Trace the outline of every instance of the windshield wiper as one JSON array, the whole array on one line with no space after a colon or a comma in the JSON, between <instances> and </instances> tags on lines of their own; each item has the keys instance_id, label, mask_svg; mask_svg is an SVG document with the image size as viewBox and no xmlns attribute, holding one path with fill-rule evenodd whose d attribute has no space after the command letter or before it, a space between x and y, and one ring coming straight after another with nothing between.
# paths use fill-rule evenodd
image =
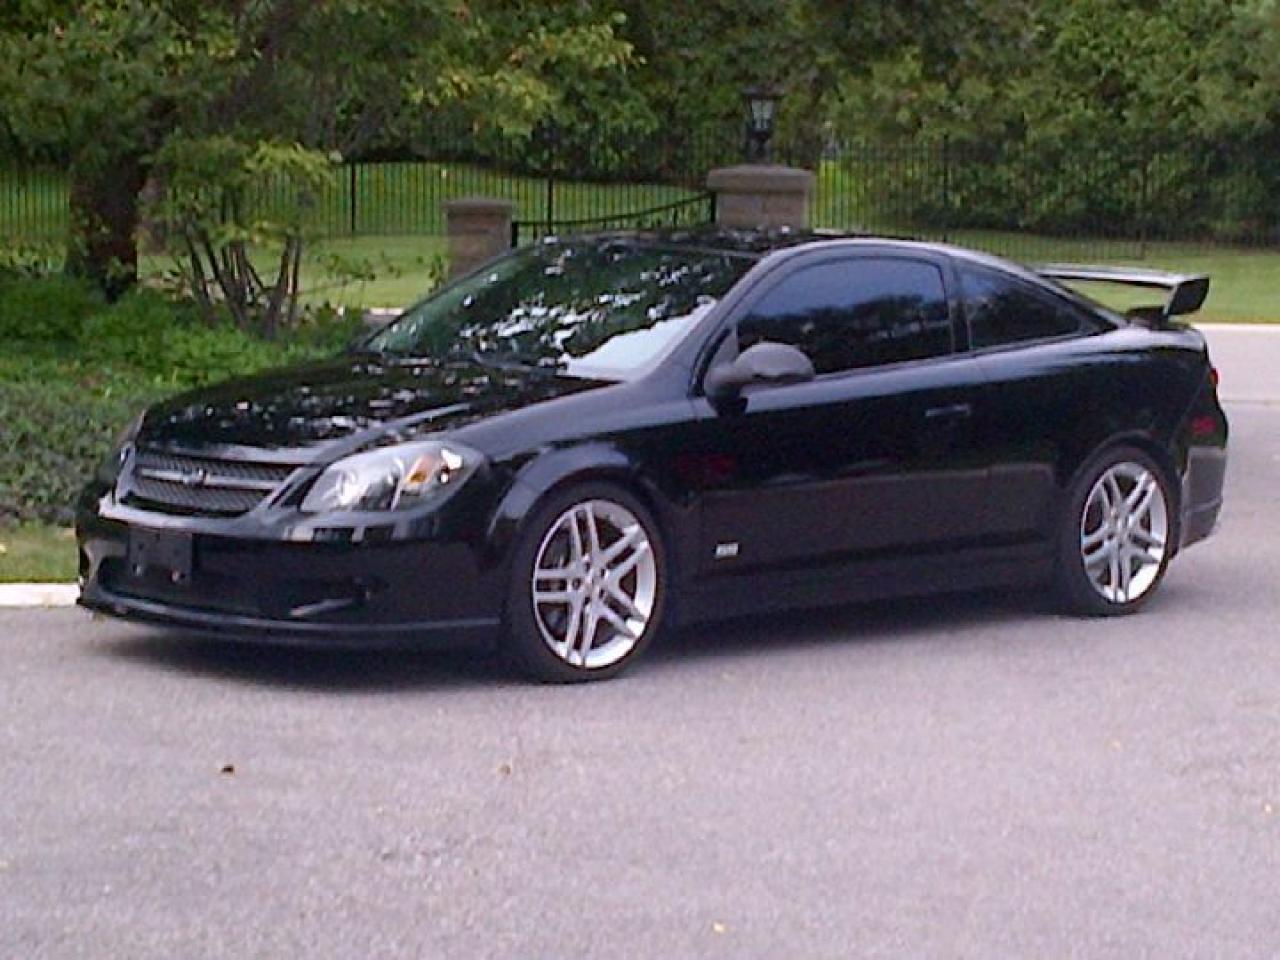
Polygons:
<instances>
[{"instance_id":1,"label":"windshield wiper","mask_svg":"<svg viewBox=\"0 0 1280 960\"><path fill-rule=\"evenodd\" d=\"M473 348L453 347L446 354L448 359L469 362L490 369L507 372L536 373L547 375L554 375L565 366L562 362L546 363L528 358L521 358L516 355L496 356Z\"/></svg>"}]
</instances>

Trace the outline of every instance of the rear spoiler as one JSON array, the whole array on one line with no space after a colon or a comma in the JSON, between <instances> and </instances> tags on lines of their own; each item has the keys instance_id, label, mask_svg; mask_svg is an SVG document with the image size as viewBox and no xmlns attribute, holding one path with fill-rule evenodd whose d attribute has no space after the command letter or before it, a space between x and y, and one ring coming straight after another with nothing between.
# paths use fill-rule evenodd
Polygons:
<instances>
[{"instance_id":1,"label":"rear spoiler","mask_svg":"<svg viewBox=\"0 0 1280 960\"><path fill-rule=\"evenodd\" d=\"M1179 274L1139 268L1052 264L1035 268L1037 273L1055 280L1111 283L1167 290L1168 295L1163 307L1138 307L1128 312L1135 319L1163 324L1173 317L1193 313L1200 309L1207 298L1210 282L1209 276L1202 274Z\"/></svg>"}]
</instances>

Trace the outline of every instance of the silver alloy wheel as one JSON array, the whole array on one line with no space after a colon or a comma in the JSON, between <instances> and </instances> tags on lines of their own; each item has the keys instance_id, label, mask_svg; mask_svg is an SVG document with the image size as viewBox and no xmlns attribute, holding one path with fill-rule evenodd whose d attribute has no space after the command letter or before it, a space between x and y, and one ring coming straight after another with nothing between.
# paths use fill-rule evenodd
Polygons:
<instances>
[{"instance_id":1,"label":"silver alloy wheel","mask_svg":"<svg viewBox=\"0 0 1280 960\"><path fill-rule=\"evenodd\" d=\"M658 573L652 544L643 525L631 511L612 500L594 499L571 506L551 526L536 554L532 578L532 595L535 620L544 642L563 661L579 668L598 669L614 665L633 650L649 625L657 599Z\"/></svg>"},{"instance_id":2,"label":"silver alloy wheel","mask_svg":"<svg viewBox=\"0 0 1280 960\"><path fill-rule=\"evenodd\" d=\"M1127 461L1111 465L1099 478L1087 498L1081 523L1080 543L1081 555L1089 582L1104 599L1114 603L1128 603L1138 600L1151 589L1159 575L1168 547L1169 526L1167 505L1161 484L1153 472L1142 464Z\"/></svg>"}]
</instances>

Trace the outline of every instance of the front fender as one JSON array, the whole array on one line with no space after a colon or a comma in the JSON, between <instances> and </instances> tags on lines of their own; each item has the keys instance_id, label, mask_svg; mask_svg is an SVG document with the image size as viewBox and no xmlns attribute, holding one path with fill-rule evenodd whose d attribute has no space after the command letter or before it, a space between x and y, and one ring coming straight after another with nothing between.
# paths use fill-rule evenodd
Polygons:
<instances>
[{"instance_id":1,"label":"front fender","mask_svg":"<svg viewBox=\"0 0 1280 960\"><path fill-rule=\"evenodd\" d=\"M489 561L495 565L508 564L514 546L524 526L546 497L554 491L570 483L604 480L619 484L642 500L653 514L669 547L669 558L677 564L683 552L685 538L680 534L692 525L673 516L674 508L653 478L621 447L605 441L593 441L556 449L536 457L521 467L493 512L486 536L486 546Z\"/></svg>"},{"instance_id":2,"label":"front fender","mask_svg":"<svg viewBox=\"0 0 1280 960\"><path fill-rule=\"evenodd\" d=\"M486 535L487 549L493 562L504 562L508 557L520 530L541 501L553 490L569 482L591 479L612 479L634 489L644 487L635 466L620 448L605 442L588 442L554 450L533 458L519 469L494 511Z\"/></svg>"}]
</instances>

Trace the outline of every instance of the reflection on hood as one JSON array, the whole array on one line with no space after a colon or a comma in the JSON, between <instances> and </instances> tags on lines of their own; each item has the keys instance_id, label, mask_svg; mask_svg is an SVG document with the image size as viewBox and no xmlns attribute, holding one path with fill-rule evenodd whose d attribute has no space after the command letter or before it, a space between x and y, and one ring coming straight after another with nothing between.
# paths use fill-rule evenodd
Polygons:
<instances>
[{"instance_id":1,"label":"reflection on hood","mask_svg":"<svg viewBox=\"0 0 1280 960\"><path fill-rule=\"evenodd\" d=\"M544 371L500 370L463 362L386 362L348 356L344 359L266 373L191 392L156 406L148 416L140 439L145 443L175 443L184 447L231 444L271 449L316 447L364 433L392 429L410 434L456 428L477 419L602 384L585 380L556 377Z\"/></svg>"}]
</instances>

